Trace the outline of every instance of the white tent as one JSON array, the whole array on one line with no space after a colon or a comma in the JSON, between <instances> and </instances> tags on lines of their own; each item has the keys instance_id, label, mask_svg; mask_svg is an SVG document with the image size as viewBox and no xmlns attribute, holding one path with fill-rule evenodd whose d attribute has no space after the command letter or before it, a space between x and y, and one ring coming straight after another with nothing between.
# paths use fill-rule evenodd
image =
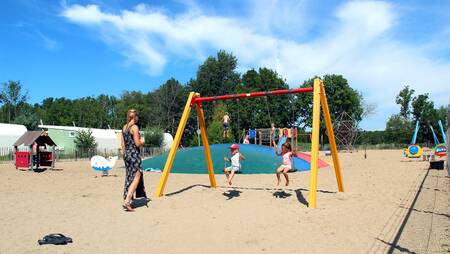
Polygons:
<instances>
[{"instance_id":1,"label":"white tent","mask_svg":"<svg viewBox=\"0 0 450 254\"><path fill-rule=\"evenodd\" d=\"M20 137L27 131L27 129L24 125L10 124L0 123L0 147L13 147L13 145L17 140Z\"/></svg>"}]
</instances>

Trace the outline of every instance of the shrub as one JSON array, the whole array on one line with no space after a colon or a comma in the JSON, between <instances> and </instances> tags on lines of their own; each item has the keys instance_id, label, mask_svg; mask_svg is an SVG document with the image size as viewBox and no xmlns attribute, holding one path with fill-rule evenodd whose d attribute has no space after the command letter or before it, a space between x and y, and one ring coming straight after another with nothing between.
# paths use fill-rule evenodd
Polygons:
<instances>
[{"instance_id":1,"label":"shrub","mask_svg":"<svg viewBox=\"0 0 450 254\"><path fill-rule=\"evenodd\" d=\"M160 147L162 144L164 136L164 132L162 128L156 127L148 127L150 128L146 128L143 130L144 134L145 142L144 146L147 147Z\"/></svg>"}]
</instances>

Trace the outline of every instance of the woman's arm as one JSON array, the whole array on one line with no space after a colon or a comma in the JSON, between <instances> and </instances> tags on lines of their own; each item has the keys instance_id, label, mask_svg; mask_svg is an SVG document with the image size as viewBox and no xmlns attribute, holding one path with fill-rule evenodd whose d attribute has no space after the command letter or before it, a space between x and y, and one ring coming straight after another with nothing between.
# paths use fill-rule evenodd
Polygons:
<instances>
[{"instance_id":1,"label":"woman's arm","mask_svg":"<svg viewBox=\"0 0 450 254\"><path fill-rule=\"evenodd\" d=\"M123 135L121 132L121 150L122 154L123 154L125 150L125 147Z\"/></svg>"},{"instance_id":2,"label":"woman's arm","mask_svg":"<svg viewBox=\"0 0 450 254\"><path fill-rule=\"evenodd\" d=\"M240 156L240 160L245 160L246 159L245 156L244 157L241 153Z\"/></svg>"},{"instance_id":3,"label":"woman's arm","mask_svg":"<svg viewBox=\"0 0 450 254\"><path fill-rule=\"evenodd\" d=\"M133 125L130 130L133 137L134 142L137 147L142 147L144 143L144 142L140 136L139 129L136 125Z\"/></svg>"}]
</instances>

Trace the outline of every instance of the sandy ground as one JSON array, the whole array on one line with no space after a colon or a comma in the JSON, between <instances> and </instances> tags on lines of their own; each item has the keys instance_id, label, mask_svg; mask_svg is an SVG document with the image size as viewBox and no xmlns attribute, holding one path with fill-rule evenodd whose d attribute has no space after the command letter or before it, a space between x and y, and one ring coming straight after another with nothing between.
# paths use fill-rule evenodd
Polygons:
<instances>
[{"instance_id":1,"label":"sandy ground","mask_svg":"<svg viewBox=\"0 0 450 254\"><path fill-rule=\"evenodd\" d=\"M151 199L147 206L138 207L134 213L124 212L121 208L124 174L121 165L109 173L115 176L103 177L91 170L87 161L57 163L58 170L48 170L41 173L18 171L10 164L0 164L0 253L343 253L446 253L449 249L449 178L446 170L427 170L428 162L408 161L401 158L401 151L368 151L368 158L364 159L364 153L340 153L343 172L345 192L338 194L334 171L329 168L319 170L319 183L316 209L307 208L309 173L291 173L291 186L276 189L274 175L236 175L233 188L225 187L224 175L216 176L220 187L215 189L208 188L208 175L171 174L163 198L154 198L153 194L160 177L159 173L145 173L145 184ZM46 245L38 246L37 240L50 233L63 233L73 238L73 243L63 246Z\"/></svg>"}]
</instances>

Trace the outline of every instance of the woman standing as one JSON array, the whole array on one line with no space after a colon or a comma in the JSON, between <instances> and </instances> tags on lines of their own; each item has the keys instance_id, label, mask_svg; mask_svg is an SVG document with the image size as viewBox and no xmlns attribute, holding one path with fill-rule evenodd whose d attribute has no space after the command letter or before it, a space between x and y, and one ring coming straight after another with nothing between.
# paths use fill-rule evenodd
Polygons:
<instances>
[{"instance_id":1,"label":"woman standing","mask_svg":"<svg viewBox=\"0 0 450 254\"><path fill-rule=\"evenodd\" d=\"M137 125L138 121L138 115L136 110L130 109L127 113L127 122L124 126L122 130L122 145L123 157L126 169L126 173L124 190L123 199L124 197L123 208L127 211L134 211L131 205L131 201L136 190L139 184L143 187L142 176L142 172L140 150L144 143L144 139L140 137L139 128ZM145 192L143 189L144 193L143 195L145 196Z\"/></svg>"}]
</instances>

